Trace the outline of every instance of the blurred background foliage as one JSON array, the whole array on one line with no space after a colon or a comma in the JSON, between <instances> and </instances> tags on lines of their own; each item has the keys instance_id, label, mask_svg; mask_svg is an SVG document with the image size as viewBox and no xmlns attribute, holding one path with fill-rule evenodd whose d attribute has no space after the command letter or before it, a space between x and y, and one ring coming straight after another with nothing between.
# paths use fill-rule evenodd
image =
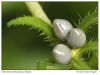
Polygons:
<instances>
[{"instance_id":1,"label":"blurred background foliage","mask_svg":"<svg viewBox=\"0 0 100 75\"><path fill-rule=\"evenodd\" d=\"M17 70L15 69L21 70L19 69L28 70L35 69L37 61L38 62L40 62L44 60L49 57L49 55L53 47L49 46L50 45L46 42L44 42L42 38L44 36L38 36L39 32L36 32L36 30L29 30L27 26L21 27L14 27L8 28L7 26L7 22L14 18L26 15L31 15L26 6L24 3L25 2L2 2L2 69L5 70ZM74 20L77 24L78 22L79 17L78 13L83 17L87 14L89 10L94 10L97 6L98 8L98 2L40 2L44 10L50 19L52 21L57 18L61 18L66 19L72 23L74 26Z\"/></svg>"}]
</instances>

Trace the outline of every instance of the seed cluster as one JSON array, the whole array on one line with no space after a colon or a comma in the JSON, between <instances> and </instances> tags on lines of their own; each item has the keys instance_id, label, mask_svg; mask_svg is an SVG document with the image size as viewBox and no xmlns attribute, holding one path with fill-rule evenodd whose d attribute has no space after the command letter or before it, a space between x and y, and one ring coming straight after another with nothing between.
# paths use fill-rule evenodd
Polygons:
<instances>
[{"instance_id":1,"label":"seed cluster","mask_svg":"<svg viewBox=\"0 0 100 75\"><path fill-rule=\"evenodd\" d=\"M62 64L66 64L70 61L72 56L71 51L69 47L74 48L79 48L83 46L85 44L86 40L86 36L84 32L85 31L83 31L79 28L73 28L71 23L68 21L64 19L55 19L53 22L53 27L55 34L57 37L59 39L64 42L67 42L68 46L63 44L58 44L58 45L54 47L53 51L53 55L57 62Z\"/></svg>"}]
</instances>

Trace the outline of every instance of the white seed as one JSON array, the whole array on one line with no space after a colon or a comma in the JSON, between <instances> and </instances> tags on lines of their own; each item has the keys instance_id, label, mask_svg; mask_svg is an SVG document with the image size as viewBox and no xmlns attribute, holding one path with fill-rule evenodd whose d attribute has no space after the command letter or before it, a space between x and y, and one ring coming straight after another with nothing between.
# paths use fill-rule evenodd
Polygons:
<instances>
[{"instance_id":1,"label":"white seed","mask_svg":"<svg viewBox=\"0 0 100 75\"><path fill-rule=\"evenodd\" d=\"M82 32L82 30L78 28L73 28L75 29L70 30L67 36L67 41L69 45L73 48L77 48L81 47L85 44L86 40L86 36L84 32L83 30Z\"/></svg>"},{"instance_id":2,"label":"white seed","mask_svg":"<svg viewBox=\"0 0 100 75\"><path fill-rule=\"evenodd\" d=\"M53 50L53 55L57 62L62 64L66 64L70 61L72 56L71 53L70 49L66 46L62 44L59 44L56 46L55 47Z\"/></svg>"},{"instance_id":3,"label":"white seed","mask_svg":"<svg viewBox=\"0 0 100 75\"><path fill-rule=\"evenodd\" d=\"M53 22L53 28L56 35L60 40L64 41L65 40L68 33L73 27L72 27L71 23L64 19L55 19Z\"/></svg>"}]
</instances>

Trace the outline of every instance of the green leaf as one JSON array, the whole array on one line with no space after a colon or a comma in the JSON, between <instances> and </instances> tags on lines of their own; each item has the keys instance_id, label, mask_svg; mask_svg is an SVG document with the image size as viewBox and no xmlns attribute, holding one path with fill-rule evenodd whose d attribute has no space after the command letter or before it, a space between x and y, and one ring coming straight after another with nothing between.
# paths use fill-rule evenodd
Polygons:
<instances>
[{"instance_id":1,"label":"green leaf","mask_svg":"<svg viewBox=\"0 0 100 75\"><path fill-rule=\"evenodd\" d=\"M36 69L43 70L43 69L52 70L65 70L66 69L67 70L72 68L72 65L69 63L65 65L66 64L61 64L54 61L50 58L51 59L45 60L41 61L43 62L38 62L36 65Z\"/></svg>"},{"instance_id":2,"label":"green leaf","mask_svg":"<svg viewBox=\"0 0 100 75\"><path fill-rule=\"evenodd\" d=\"M92 38L94 40L98 39L98 26L96 27L97 26L92 26L95 27L87 30L89 31L85 32L86 34L86 42L89 42Z\"/></svg>"},{"instance_id":3,"label":"green leaf","mask_svg":"<svg viewBox=\"0 0 100 75\"><path fill-rule=\"evenodd\" d=\"M48 62L46 61L40 61L42 62L37 62L36 65L36 69L39 70L45 70L47 68Z\"/></svg>"},{"instance_id":4,"label":"green leaf","mask_svg":"<svg viewBox=\"0 0 100 75\"><path fill-rule=\"evenodd\" d=\"M82 60L77 58L78 59L73 59L71 62L73 66L73 69L77 70L75 69L80 70L91 70L92 68L86 64L87 63Z\"/></svg>"},{"instance_id":5,"label":"green leaf","mask_svg":"<svg viewBox=\"0 0 100 75\"><path fill-rule=\"evenodd\" d=\"M91 69L97 69L98 65L97 67L98 61L98 54L97 56L98 52L98 12L96 8L94 11L89 11L88 15L85 16L83 20L82 18L82 20L79 24L79 28L81 28L84 32L85 30L87 41L87 42L81 49L80 47L80 51L79 49L77 56L78 54L78 58L75 59L80 59L80 58L84 60L85 61L87 65L91 67ZM80 66L79 67L80 69Z\"/></svg>"},{"instance_id":6,"label":"green leaf","mask_svg":"<svg viewBox=\"0 0 100 75\"><path fill-rule=\"evenodd\" d=\"M15 26L22 25L22 26L26 25L34 28L37 28L42 31L46 33L44 34L48 36L53 36L53 32L52 27L48 26L50 25L48 24L42 20L36 17L26 16L22 17L21 17L11 20L12 21L8 22L8 26L13 26L11 25Z\"/></svg>"},{"instance_id":7,"label":"green leaf","mask_svg":"<svg viewBox=\"0 0 100 75\"><path fill-rule=\"evenodd\" d=\"M88 15L85 16L84 19L81 19L83 20L79 23L79 27L83 30L85 31L89 29L87 28L94 27L91 25L97 25L98 23L98 14L97 7L94 11L90 11L89 10Z\"/></svg>"},{"instance_id":8,"label":"green leaf","mask_svg":"<svg viewBox=\"0 0 100 75\"><path fill-rule=\"evenodd\" d=\"M96 39L95 41L91 41L87 43L81 48L80 49L77 54L77 56L78 57L74 58L76 62L77 63L73 63L76 68L81 69L82 65L86 66L82 68L86 69L85 68L88 69L89 69L88 66L92 68L90 69L97 69L98 59L98 42ZM82 56L85 54L85 57ZM76 64L78 63L81 65ZM78 60L81 59L83 60ZM86 56L86 54L87 54L87 55ZM93 55L90 55L91 54ZM77 67L77 65L78 65L78 66ZM87 67L88 68L86 68L86 67Z\"/></svg>"},{"instance_id":9,"label":"green leaf","mask_svg":"<svg viewBox=\"0 0 100 75\"><path fill-rule=\"evenodd\" d=\"M56 63L53 65L49 65L48 64L47 69L50 69L55 70L53 69L58 70L67 70L71 69L71 66L73 65L69 64L66 65L62 64Z\"/></svg>"},{"instance_id":10,"label":"green leaf","mask_svg":"<svg viewBox=\"0 0 100 75\"><path fill-rule=\"evenodd\" d=\"M94 11L90 11L89 10L88 15L85 16L79 23L79 28L80 28L84 31L85 31L87 39L88 42L91 38L97 39L98 37L98 12L97 7Z\"/></svg>"},{"instance_id":11,"label":"green leaf","mask_svg":"<svg viewBox=\"0 0 100 75\"><path fill-rule=\"evenodd\" d=\"M98 70L98 54L94 53L89 60L88 62L87 60L87 64L92 67L92 68L96 70L97 68Z\"/></svg>"},{"instance_id":12,"label":"green leaf","mask_svg":"<svg viewBox=\"0 0 100 75\"><path fill-rule=\"evenodd\" d=\"M40 33L41 37L43 34L45 36L44 40L47 41L48 41L52 44L58 43L58 41L55 37L54 34L53 29L50 25L39 18L30 16L23 16L25 17L21 17L11 20L12 21L8 22L8 25L7 23L8 27L13 26L29 26L31 30L33 28L39 30L37 31L42 31L41 35Z\"/></svg>"},{"instance_id":13,"label":"green leaf","mask_svg":"<svg viewBox=\"0 0 100 75\"><path fill-rule=\"evenodd\" d=\"M79 53L79 58L80 56L81 55L86 52L88 51L97 52L98 52L98 41L97 40L95 41L91 41L87 43L81 48L80 49L78 53Z\"/></svg>"}]
</instances>

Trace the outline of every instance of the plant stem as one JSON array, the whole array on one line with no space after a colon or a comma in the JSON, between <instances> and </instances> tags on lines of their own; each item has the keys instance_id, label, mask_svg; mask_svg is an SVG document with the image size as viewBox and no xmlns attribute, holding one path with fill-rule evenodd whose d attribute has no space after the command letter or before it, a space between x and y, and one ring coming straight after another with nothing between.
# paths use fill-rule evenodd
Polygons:
<instances>
[{"instance_id":1,"label":"plant stem","mask_svg":"<svg viewBox=\"0 0 100 75\"><path fill-rule=\"evenodd\" d=\"M78 57L78 53L80 49L81 48L77 49L73 49L71 50L72 54L73 59L74 58Z\"/></svg>"},{"instance_id":2,"label":"plant stem","mask_svg":"<svg viewBox=\"0 0 100 75\"><path fill-rule=\"evenodd\" d=\"M49 24L51 26L52 26L51 22L47 16L38 2L25 2L25 3L27 6L32 15L37 17L43 20Z\"/></svg>"}]
</instances>

